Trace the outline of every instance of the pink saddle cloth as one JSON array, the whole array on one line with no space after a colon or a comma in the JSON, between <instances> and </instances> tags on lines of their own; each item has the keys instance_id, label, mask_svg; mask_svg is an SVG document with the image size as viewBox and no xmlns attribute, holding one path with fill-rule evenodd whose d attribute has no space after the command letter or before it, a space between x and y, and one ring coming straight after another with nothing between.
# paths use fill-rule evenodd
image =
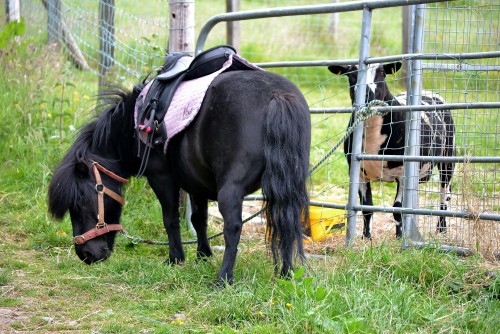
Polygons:
<instances>
[{"instance_id":1,"label":"pink saddle cloth","mask_svg":"<svg viewBox=\"0 0 500 334\"><path fill-rule=\"evenodd\" d=\"M240 62L250 69L263 70L262 68L252 64L237 54L232 54L224 64L221 69L209 75L195 79L182 82L175 93L161 126L165 127L167 136L164 145L164 151L166 154L168 144L173 137L183 131L196 117L200 108L207 90L214 79L221 73L227 70L232 65L234 61ZM139 95L138 99L142 98L143 102L154 80L151 80L143 89ZM138 109L136 104L134 112L135 125L137 128L138 116ZM140 131L141 140L147 144L147 133Z\"/></svg>"}]
</instances>

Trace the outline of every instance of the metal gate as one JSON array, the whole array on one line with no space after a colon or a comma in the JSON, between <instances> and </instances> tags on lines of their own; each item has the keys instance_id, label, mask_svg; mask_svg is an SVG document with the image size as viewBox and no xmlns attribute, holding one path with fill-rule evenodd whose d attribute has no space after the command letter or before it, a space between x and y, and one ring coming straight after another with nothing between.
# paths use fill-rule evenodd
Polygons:
<instances>
[{"instance_id":1,"label":"metal gate","mask_svg":"<svg viewBox=\"0 0 500 334\"><path fill-rule=\"evenodd\" d=\"M470 247L488 257L497 257L500 250L500 192L497 183L500 158L498 146L500 95L498 18L500 5L483 4L479 1L469 1L456 7L453 3L435 4L441 0L380 1L374 0L323 5L287 7L216 15L206 22L201 31L196 46L197 54L202 51L209 32L218 23L263 18L363 11L359 59L275 62L257 64L266 68L291 67L323 67L331 65L358 65L358 92L364 92L366 84L366 71L368 64L399 61L408 61L408 106L390 107L379 107L379 111L406 112L407 116L406 148L404 156L370 155L362 152L362 124L354 130L353 154L351 164L348 201L346 205L322 202L318 203L326 207L347 209L348 215L348 224L345 244L350 245L355 241L359 210L403 214L404 246L436 244L445 249L468 252ZM447 93L447 102L438 109L451 110L459 121L457 125L457 155L453 157L419 157L420 112L426 109L435 111L437 106L421 106L417 109L411 106L419 105L423 81L426 89L437 90L440 94ZM360 163L365 160L404 161L404 207L373 206L367 207L358 204L357 195L360 182ZM370 43L373 11L381 8L410 5L409 53L380 57L370 57ZM433 182L424 189L419 183L419 162L431 160L435 162L454 162L458 164L454 181L453 206L446 211L435 208L436 199L425 202L426 198L436 197ZM450 42L433 40L433 33L453 26L454 20L468 20L462 25L466 30L460 46L449 52L448 44L458 45L460 31L449 32ZM313 114L356 112L365 104L365 95L357 94L355 108L311 108ZM457 97L450 85L453 80L487 87L474 89L466 85L467 92L462 92L461 96L483 89L474 99ZM452 217L447 235L442 236L433 234L430 220L441 216ZM470 34L483 34L490 44L467 45ZM470 121L478 111L483 112L489 121ZM476 139L486 142L480 148ZM443 87L437 86L435 82L443 83ZM487 136L481 140L481 132ZM473 138L469 133L477 133ZM471 198L477 199L478 205ZM477 177L469 178L475 173ZM487 179L479 180L487 175Z\"/></svg>"}]
</instances>

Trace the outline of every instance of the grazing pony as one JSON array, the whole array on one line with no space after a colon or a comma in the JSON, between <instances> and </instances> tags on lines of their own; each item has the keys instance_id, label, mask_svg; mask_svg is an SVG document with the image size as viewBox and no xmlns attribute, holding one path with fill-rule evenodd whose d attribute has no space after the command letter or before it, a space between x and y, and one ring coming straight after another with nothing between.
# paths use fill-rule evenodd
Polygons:
<instances>
[{"instance_id":1,"label":"grazing pony","mask_svg":"<svg viewBox=\"0 0 500 334\"><path fill-rule=\"evenodd\" d=\"M454 170L454 162L433 163L431 156L437 156L450 157L455 155L455 130L451 112L446 110L421 111L421 122L420 155L430 157L428 162L420 162L420 182L425 182L430 179L435 163L438 167L440 179L440 210L447 210L448 204L451 198L451 180ZM404 155L406 113L394 112L381 116L375 115L364 122L362 150L367 154L392 155ZM370 183L372 181L397 182L397 191L393 207L402 207L402 180L404 173L402 161L361 161L360 177L362 181L359 187L359 197L362 205L373 205ZM367 78L366 101L381 100L392 106L406 105L406 92L396 96L391 94L385 81L386 75L397 72L401 66L400 62L384 65L376 64L370 64L367 69ZM329 71L338 75L346 75L349 80L351 101L355 104L355 92L357 88L358 67L354 66L328 66ZM422 91L422 105L444 104L444 100L436 93ZM371 239L371 224L372 212L363 211L364 219L364 227L363 236ZM353 134L344 142L344 150L350 167ZM393 213L396 221L396 237L402 237L402 221L401 214ZM446 222L445 217L440 217L437 226L437 232L446 232ZM354 120L351 116L349 128Z\"/></svg>"},{"instance_id":2,"label":"grazing pony","mask_svg":"<svg viewBox=\"0 0 500 334\"><path fill-rule=\"evenodd\" d=\"M309 109L304 97L296 86L284 77L265 71L234 70L221 73L210 84L197 116L187 128L171 139L166 150L158 146L151 147L147 163L137 154L145 152L148 144L139 140L135 127L134 108L143 84L134 87L133 91L115 90L106 96L112 98L109 104L96 119L83 127L74 143L56 169L50 183L48 194L48 208L53 217L61 220L68 210L71 218L76 254L87 264L105 260L112 252L116 233L121 230L120 219L124 200L121 195L123 186L127 179L141 172L147 179L161 204L164 224L169 240L169 263L175 264L185 261L179 221L179 192L181 188L189 193L192 205L191 221L197 234L197 257L201 258L213 256L207 237L208 200L216 200L224 220L223 232L225 247L222 263L218 276L218 282L233 283L233 273L242 226L242 204L244 196L262 188L265 199L265 212L269 245L275 264L281 259L281 275L286 276L291 272L294 254L304 259L302 237L304 212L307 218L309 201L307 187L311 130Z\"/></svg>"}]
</instances>

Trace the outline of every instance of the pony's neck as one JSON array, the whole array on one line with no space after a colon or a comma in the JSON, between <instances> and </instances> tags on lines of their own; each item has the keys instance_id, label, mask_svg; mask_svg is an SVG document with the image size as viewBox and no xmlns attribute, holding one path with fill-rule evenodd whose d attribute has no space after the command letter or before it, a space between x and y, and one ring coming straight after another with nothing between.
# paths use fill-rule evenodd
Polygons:
<instances>
[{"instance_id":1,"label":"pony's neck","mask_svg":"<svg viewBox=\"0 0 500 334\"><path fill-rule=\"evenodd\" d=\"M101 159L106 160L113 172L125 178L129 178L137 173L140 162L137 156L137 140L135 136L134 123L134 109L136 94L135 89L132 93L123 93L119 95L120 99L106 111L102 114L95 124L94 133L94 139L92 153Z\"/></svg>"}]
</instances>

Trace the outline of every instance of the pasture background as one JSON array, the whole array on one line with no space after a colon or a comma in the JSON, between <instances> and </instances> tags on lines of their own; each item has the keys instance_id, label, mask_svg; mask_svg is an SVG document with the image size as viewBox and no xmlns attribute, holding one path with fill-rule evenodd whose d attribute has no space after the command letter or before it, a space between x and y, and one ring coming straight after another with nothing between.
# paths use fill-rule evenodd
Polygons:
<instances>
[{"instance_id":1,"label":"pasture background","mask_svg":"<svg viewBox=\"0 0 500 334\"><path fill-rule=\"evenodd\" d=\"M220 263L220 253L206 263L194 264L195 248L187 246L187 264L177 267L166 267L160 262L168 256L166 248L131 244L126 238L118 237L115 254L106 262L90 267L79 262L72 248L70 220L55 222L46 215L46 190L53 170L73 140L77 128L95 115L96 73L77 71L56 47L45 45L46 33L38 22L45 22L39 2L37 15L26 17L26 31L18 42L9 41L1 52L0 143L2 162L0 173L0 228L2 232L0 267L0 332L42 332L73 331L102 333L173 332L253 333L356 332L499 332L500 326L498 315L500 309L498 268L478 256L462 259L430 249L400 251L398 242L391 241L393 228L376 240L378 247L362 242L353 251L318 244L313 250L330 257L309 261L304 274L289 282L276 281L261 234L245 231L235 271L235 286L220 291L211 287ZM327 32L311 34L303 27L328 25L328 15L242 23L242 55L251 61L356 58L361 16L355 13L342 14L342 40L329 41ZM166 44L166 1L152 1L153 6L137 6L134 1L116 1L123 14L122 29L139 26L137 19L158 21L157 31L123 30L123 36L138 34L137 49L148 56L146 63L138 62L137 71L142 76L161 62L162 46ZM127 203L122 222L130 233L153 239L164 239L159 206L145 181L133 179L126 193ZM296 70L276 70L299 84L311 107L347 107L350 103L345 78L332 77L323 67ZM400 54L400 8L376 11L371 55ZM341 152L337 152L313 178L311 189L319 194L344 198L347 181L347 167ZM321 115L314 118L313 164L343 134L348 116ZM475 123L491 127L486 131L493 139L475 145L482 151L493 145L498 156L498 118L492 113L490 118L475 116ZM210 16L224 11L224 1L210 1L197 4L197 28ZM498 99L498 82L488 77L472 87L489 87L467 91L481 92L475 99ZM270 6L301 4L306 2L253 1L242 3L242 10ZM84 34L96 34L85 27L83 17L89 13L97 14L97 4L88 0L78 22ZM374 200L392 204L393 185L381 185ZM117 70L113 79L130 86L138 77ZM222 25L208 42L206 48L224 42ZM495 167L478 171L479 177L495 177ZM396 76L390 87L395 92L401 90L401 76ZM220 224L215 220L211 226L213 232L220 231ZM498 186L485 182L494 195ZM444 80L441 84L451 88L453 80ZM223 245L223 239L213 240L213 245ZM131 63L138 57L132 56L127 61ZM192 238L186 229L185 239ZM277 57L270 60L265 53Z\"/></svg>"}]
</instances>

